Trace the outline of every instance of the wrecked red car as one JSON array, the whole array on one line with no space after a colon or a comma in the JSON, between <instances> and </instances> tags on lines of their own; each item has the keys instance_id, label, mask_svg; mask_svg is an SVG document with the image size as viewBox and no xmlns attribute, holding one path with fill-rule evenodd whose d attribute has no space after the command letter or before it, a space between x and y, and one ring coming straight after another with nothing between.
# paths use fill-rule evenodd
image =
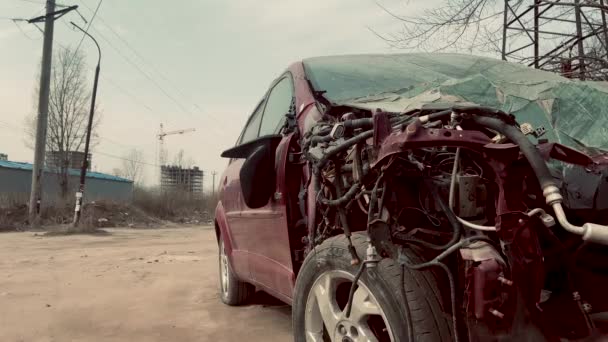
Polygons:
<instances>
[{"instance_id":1,"label":"wrecked red car","mask_svg":"<svg viewBox=\"0 0 608 342\"><path fill-rule=\"evenodd\" d=\"M220 200L215 213L215 226L218 239L221 301L232 306L245 303L256 287L292 305L294 340L298 341L558 341L603 338L608 320L608 166L608 87L603 83L573 81L553 74L497 60L457 54L404 54L317 57L292 64L271 86L250 117L236 145L221 154L231 160L220 182Z\"/></svg>"}]
</instances>

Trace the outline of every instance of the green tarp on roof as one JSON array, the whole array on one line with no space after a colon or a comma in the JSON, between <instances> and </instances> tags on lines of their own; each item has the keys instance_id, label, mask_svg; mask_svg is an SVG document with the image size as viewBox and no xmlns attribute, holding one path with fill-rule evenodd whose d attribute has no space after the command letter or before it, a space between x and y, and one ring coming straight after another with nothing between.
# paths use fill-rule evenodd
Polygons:
<instances>
[{"instance_id":1,"label":"green tarp on roof","mask_svg":"<svg viewBox=\"0 0 608 342\"><path fill-rule=\"evenodd\" d=\"M333 102L371 109L380 108L391 111L401 111L418 107L430 102L468 102L484 106L494 107L514 114L520 123L529 122L535 127L544 127L547 132L544 138L593 154L595 149L608 150L608 84L600 82L571 80L552 73L533 69L525 66L489 58L458 54L398 54L394 55L364 55L321 57L304 60L307 73L316 89L326 91L325 95Z\"/></svg>"}]
</instances>

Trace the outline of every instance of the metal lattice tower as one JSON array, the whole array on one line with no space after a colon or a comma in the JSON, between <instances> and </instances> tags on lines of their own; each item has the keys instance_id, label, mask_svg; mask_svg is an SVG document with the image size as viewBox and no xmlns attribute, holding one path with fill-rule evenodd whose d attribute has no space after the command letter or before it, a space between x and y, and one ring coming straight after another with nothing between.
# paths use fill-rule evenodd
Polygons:
<instances>
[{"instance_id":1,"label":"metal lattice tower","mask_svg":"<svg viewBox=\"0 0 608 342\"><path fill-rule=\"evenodd\" d=\"M570 78L608 80L608 36L606 14L608 7L605 0L505 0L502 51L502 60L510 60L522 63L540 69L556 72Z\"/></svg>"}]
</instances>

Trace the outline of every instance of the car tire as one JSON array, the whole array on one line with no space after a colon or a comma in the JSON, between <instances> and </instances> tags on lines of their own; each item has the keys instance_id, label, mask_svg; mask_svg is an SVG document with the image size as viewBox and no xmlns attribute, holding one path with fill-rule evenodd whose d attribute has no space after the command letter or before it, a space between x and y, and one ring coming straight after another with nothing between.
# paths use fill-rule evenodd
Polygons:
<instances>
[{"instance_id":1,"label":"car tire","mask_svg":"<svg viewBox=\"0 0 608 342\"><path fill-rule=\"evenodd\" d=\"M407 269L402 275L402 267L394 260L385 258L374 268L369 268L362 273L354 297L357 298L357 293L361 288L364 295L358 296L367 299L363 308L376 307L380 309L382 319L389 336L374 336L380 341L388 340L393 342L414 341L452 341L451 315L442 310L441 297L434 274L428 271L415 271ZM333 327L336 316L322 312L320 305L318 311L323 320L320 332L318 320L315 315L315 302L322 303L317 297L322 297L334 287L326 278L335 273L351 279L345 284L348 290L360 265L351 265L351 258L348 248L348 241L343 234L325 241L308 255L303 264L297 279L294 296L293 315L294 340L298 342L311 341L351 341L362 340L360 330L357 337L349 333L351 323L347 322L343 325L338 324L336 329L328 331L324 316L329 315ZM338 313L338 321L345 318L344 311L340 311L344 305L344 293L344 286L337 284L335 300L330 306L337 305L339 311L323 310ZM367 235L362 233L354 233L351 238L359 256L364 256L367 245ZM372 318L377 325L378 318L370 315L361 326L362 331L371 330ZM408 249L408 256L414 262L420 262L421 258L415 251ZM407 300L405 306L400 285L403 276ZM356 323L353 333L360 328ZM350 319L354 319L355 315L351 312ZM324 288L321 283L327 284ZM353 299L354 304L358 299ZM362 312L368 309L357 311Z\"/></svg>"},{"instance_id":2,"label":"car tire","mask_svg":"<svg viewBox=\"0 0 608 342\"><path fill-rule=\"evenodd\" d=\"M253 285L241 281L235 277L233 271L226 253L223 239L220 235L219 244L219 289L220 297L223 303L232 306L236 306L244 304L251 296L255 292L255 288Z\"/></svg>"}]
</instances>

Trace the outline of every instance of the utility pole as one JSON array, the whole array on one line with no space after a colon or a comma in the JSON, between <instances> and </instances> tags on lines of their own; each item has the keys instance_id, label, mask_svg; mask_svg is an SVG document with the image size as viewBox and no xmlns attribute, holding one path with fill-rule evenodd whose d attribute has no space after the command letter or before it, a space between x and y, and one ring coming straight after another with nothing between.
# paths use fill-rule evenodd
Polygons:
<instances>
[{"instance_id":1,"label":"utility pole","mask_svg":"<svg viewBox=\"0 0 608 342\"><path fill-rule=\"evenodd\" d=\"M34 161L32 172L32 180L29 204L29 221L32 226L38 225L41 202L41 193L43 168L46 146L48 114L52 57L52 50L54 26L54 22L55 0L46 0L46 13L45 17L43 49L42 57L39 94L38 107Z\"/></svg>"},{"instance_id":2,"label":"utility pole","mask_svg":"<svg viewBox=\"0 0 608 342\"><path fill-rule=\"evenodd\" d=\"M212 191L212 196L215 197L215 190L216 192L215 186L216 182L215 184L215 177L217 173L216 171L212 171L213 186Z\"/></svg>"},{"instance_id":3,"label":"utility pole","mask_svg":"<svg viewBox=\"0 0 608 342\"><path fill-rule=\"evenodd\" d=\"M87 168L88 168L88 160L90 141L94 114L97 89L100 69L101 51L97 41L86 31L71 21L71 24L80 30L87 36L93 40L98 50L98 62L95 71L94 83L89 116L85 144L84 156L81 169L79 189L76 195L76 201L75 212L73 222L73 226L77 228L82 210L82 206L85 184Z\"/></svg>"}]
</instances>

